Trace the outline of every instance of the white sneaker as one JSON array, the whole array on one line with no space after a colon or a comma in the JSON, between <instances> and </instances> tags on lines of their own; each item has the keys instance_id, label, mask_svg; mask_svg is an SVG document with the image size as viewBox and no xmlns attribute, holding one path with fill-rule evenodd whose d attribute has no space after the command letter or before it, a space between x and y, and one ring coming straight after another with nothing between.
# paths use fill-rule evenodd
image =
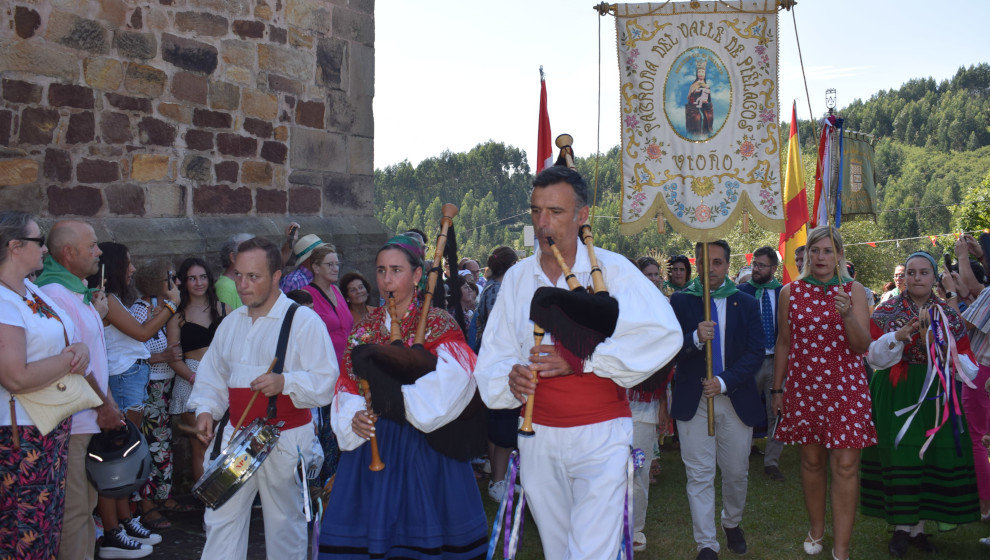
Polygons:
<instances>
[{"instance_id":1,"label":"white sneaker","mask_svg":"<svg viewBox=\"0 0 990 560\"><path fill-rule=\"evenodd\" d=\"M141 543L130 537L126 533L122 525L116 528L105 532L103 542L99 550L98 558L109 559L133 559L146 557L151 554L153 550L151 546L146 544Z\"/></svg>"},{"instance_id":2,"label":"white sneaker","mask_svg":"<svg viewBox=\"0 0 990 560\"><path fill-rule=\"evenodd\" d=\"M507 487L506 481L504 479L496 482L489 482L488 491L490 498L499 503L501 502L505 495Z\"/></svg>"},{"instance_id":3,"label":"white sneaker","mask_svg":"<svg viewBox=\"0 0 990 560\"><path fill-rule=\"evenodd\" d=\"M640 532L634 532L633 538L632 551L637 552L643 551L646 549L647 543L644 533Z\"/></svg>"},{"instance_id":4,"label":"white sneaker","mask_svg":"<svg viewBox=\"0 0 990 560\"><path fill-rule=\"evenodd\" d=\"M162 542L161 534L153 533L140 523L140 517L135 516L125 522L121 523L129 537L141 543L149 545L156 545Z\"/></svg>"}]
</instances>

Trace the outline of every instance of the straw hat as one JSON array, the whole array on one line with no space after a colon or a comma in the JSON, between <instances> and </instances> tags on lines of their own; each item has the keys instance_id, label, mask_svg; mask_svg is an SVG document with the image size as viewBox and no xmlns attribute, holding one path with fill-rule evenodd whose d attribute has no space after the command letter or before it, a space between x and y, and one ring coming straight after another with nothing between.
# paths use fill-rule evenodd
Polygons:
<instances>
[{"instance_id":1,"label":"straw hat","mask_svg":"<svg viewBox=\"0 0 990 560\"><path fill-rule=\"evenodd\" d=\"M297 263L305 262L309 257L314 249L325 244L316 234L307 234L298 240L293 247L293 253Z\"/></svg>"}]
</instances>

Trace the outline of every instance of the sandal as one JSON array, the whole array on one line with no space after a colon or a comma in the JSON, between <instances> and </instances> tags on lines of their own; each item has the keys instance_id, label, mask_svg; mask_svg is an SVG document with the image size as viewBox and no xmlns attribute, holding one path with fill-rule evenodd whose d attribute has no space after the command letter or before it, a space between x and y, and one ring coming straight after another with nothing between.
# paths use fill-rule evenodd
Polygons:
<instances>
[{"instance_id":1,"label":"sandal","mask_svg":"<svg viewBox=\"0 0 990 560\"><path fill-rule=\"evenodd\" d=\"M807 537L803 544L804 549L807 555L816 555L822 552L823 548L824 531L822 536L817 539L811 536L810 530Z\"/></svg>"},{"instance_id":2,"label":"sandal","mask_svg":"<svg viewBox=\"0 0 990 560\"><path fill-rule=\"evenodd\" d=\"M142 525L148 529L155 531L160 531L171 528L172 525L169 520L162 515L159 508L155 507L145 512L142 512L140 516L140 521Z\"/></svg>"},{"instance_id":3,"label":"sandal","mask_svg":"<svg viewBox=\"0 0 990 560\"><path fill-rule=\"evenodd\" d=\"M173 513L185 513L194 511L197 509L195 505L182 503L172 498L170 498L156 508L161 511Z\"/></svg>"}]
</instances>

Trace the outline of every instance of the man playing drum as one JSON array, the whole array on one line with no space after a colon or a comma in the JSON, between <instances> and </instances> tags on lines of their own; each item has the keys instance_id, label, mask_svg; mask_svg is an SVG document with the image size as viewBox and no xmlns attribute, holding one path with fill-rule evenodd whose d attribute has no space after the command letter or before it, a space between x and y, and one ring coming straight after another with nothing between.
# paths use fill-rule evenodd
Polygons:
<instances>
[{"instance_id":1,"label":"man playing drum","mask_svg":"<svg viewBox=\"0 0 990 560\"><path fill-rule=\"evenodd\" d=\"M498 298L488 321L475 373L481 396L489 408L515 408L536 392L533 416L534 437L519 437L521 475L547 559L615 559L621 543L627 471L633 428L625 388L635 385L670 361L680 349L682 335L676 319L664 296L623 256L599 249L594 249L611 296L618 300L619 314L615 332L601 343L587 360L565 359L548 336L541 345L533 346L534 323L529 319L530 301L539 286L567 287L565 278L546 241L550 236L582 286L591 284L591 264L586 250L578 247L578 229L588 219L587 185L577 172L562 166L552 166L535 177L531 201L532 221L540 243L536 254L515 264L505 275L501 292L513 296ZM531 381L532 371L539 372L539 385Z\"/></svg>"},{"instance_id":2,"label":"man playing drum","mask_svg":"<svg viewBox=\"0 0 990 560\"><path fill-rule=\"evenodd\" d=\"M254 238L240 244L234 264L237 290L244 305L233 312L220 324L212 344L202 360L188 405L196 411L200 438L207 444L213 437L213 424L229 406L231 423L236 423L251 400L252 390L262 393L249 408L243 424L265 415L269 397L277 396L277 415L270 423L284 422L278 443L261 466L228 501L217 509L207 509L204 516L207 540L202 555L204 559L242 559L246 557L251 506L256 494L261 494L268 560L303 559L307 549L307 528L303 500L295 474L300 452L307 465L311 462L316 437L309 408L329 405L338 373L337 361L325 326L312 309L298 307L293 318L282 374L270 373L269 365L274 360L279 332L291 302L278 288L282 265L279 249L266 239ZM234 432L229 423L221 435L225 446Z\"/></svg>"}]
</instances>

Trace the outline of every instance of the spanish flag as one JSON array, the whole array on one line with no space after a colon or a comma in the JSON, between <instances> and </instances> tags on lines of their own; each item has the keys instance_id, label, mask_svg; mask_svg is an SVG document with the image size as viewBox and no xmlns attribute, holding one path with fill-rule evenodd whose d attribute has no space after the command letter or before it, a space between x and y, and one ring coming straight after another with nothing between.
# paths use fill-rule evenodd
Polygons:
<instances>
[{"instance_id":1,"label":"spanish flag","mask_svg":"<svg viewBox=\"0 0 990 560\"><path fill-rule=\"evenodd\" d=\"M797 268L794 252L797 248L805 245L807 237L808 207L800 153L795 102L792 106L792 119L790 129L788 155L783 196L785 211L785 231L780 235L779 250L784 264L782 275L784 284L796 280L800 272Z\"/></svg>"},{"instance_id":2,"label":"spanish flag","mask_svg":"<svg viewBox=\"0 0 990 560\"><path fill-rule=\"evenodd\" d=\"M547 91L545 83L545 77L542 66L540 66L541 87L539 113L538 132L538 140L536 170L537 173L553 165L554 159L553 159L550 123L547 108Z\"/></svg>"}]
</instances>

